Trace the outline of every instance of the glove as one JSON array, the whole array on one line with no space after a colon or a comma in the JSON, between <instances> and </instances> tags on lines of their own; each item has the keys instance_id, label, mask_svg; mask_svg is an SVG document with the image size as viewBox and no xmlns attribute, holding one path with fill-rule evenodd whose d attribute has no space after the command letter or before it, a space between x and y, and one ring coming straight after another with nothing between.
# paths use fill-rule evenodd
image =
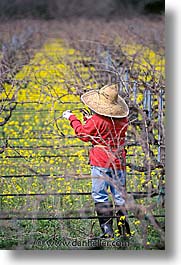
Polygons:
<instances>
[{"instance_id":1,"label":"glove","mask_svg":"<svg viewBox=\"0 0 181 265\"><path fill-rule=\"evenodd\" d=\"M71 115L73 115L70 110L67 110L63 112L62 117L68 119L69 119Z\"/></svg>"}]
</instances>

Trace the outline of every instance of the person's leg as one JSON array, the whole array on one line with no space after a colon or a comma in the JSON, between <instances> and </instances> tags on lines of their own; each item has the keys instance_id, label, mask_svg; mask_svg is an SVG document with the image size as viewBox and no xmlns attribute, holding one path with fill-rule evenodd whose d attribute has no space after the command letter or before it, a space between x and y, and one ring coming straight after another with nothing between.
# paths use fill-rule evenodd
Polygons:
<instances>
[{"instance_id":1,"label":"person's leg","mask_svg":"<svg viewBox=\"0 0 181 265\"><path fill-rule=\"evenodd\" d=\"M108 183L106 178L108 177L106 168L97 167L92 165L91 169L92 181L92 195L95 205L95 209L97 213L97 215L99 219L99 223L103 233L103 236L113 237L113 233L112 226L113 222L111 217L109 217L113 215L112 205L109 201L107 189L108 189Z\"/></svg>"},{"instance_id":2,"label":"person's leg","mask_svg":"<svg viewBox=\"0 0 181 265\"><path fill-rule=\"evenodd\" d=\"M111 192L113 196L115 204L116 205L124 206L125 205L125 201L124 196L125 191L126 175L125 171L121 170L116 170L111 169L111 174L112 182L110 186Z\"/></svg>"},{"instance_id":3,"label":"person's leg","mask_svg":"<svg viewBox=\"0 0 181 265\"><path fill-rule=\"evenodd\" d=\"M106 172L107 169L95 166L93 166L91 167L92 185L92 196L95 203L109 202L108 201L108 194L107 190L108 188L108 184L105 178L107 177Z\"/></svg>"},{"instance_id":4,"label":"person's leg","mask_svg":"<svg viewBox=\"0 0 181 265\"><path fill-rule=\"evenodd\" d=\"M131 234L130 228L127 216L128 215L127 212L126 208L122 205L123 206L117 205L115 205L115 212L117 213L115 213L117 217L116 220L117 218L117 227L119 231L119 234L123 236L130 236Z\"/></svg>"},{"instance_id":5,"label":"person's leg","mask_svg":"<svg viewBox=\"0 0 181 265\"><path fill-rule=\"evenodd\" d=\"M117 225L120 235L130 235L130 229L129 224L126 217L127 216L127 212L125 206L125 195L124 197L125 192L126 176L126 172L122 170L115 170L117 171L112 170L112 173L113 185L111 185L111 191L114 199L116 216L117 216Z\"/></svg>"}]
</instances>

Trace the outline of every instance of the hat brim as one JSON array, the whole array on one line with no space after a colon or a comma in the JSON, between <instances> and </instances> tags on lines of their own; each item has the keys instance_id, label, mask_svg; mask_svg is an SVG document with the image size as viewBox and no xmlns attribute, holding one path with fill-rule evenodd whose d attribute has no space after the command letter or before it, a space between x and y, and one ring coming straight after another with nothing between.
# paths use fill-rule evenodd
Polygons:
<instances>
[{"instance_id":1,"label":"hat brim","mask_svg":"<svg viewBox=\"0 0 181 265\"><path fill-rule=\"evenodd\" d=\"M117 101L113 103L106 101L101 101L99 94L99 90L91 90L82 95L81 98L82 102L86 105L97 114L102 115L107 117L118 118L123 118L128 116L129 114L129 109L124 99L118 95Z\"/></svg>"}]
</instances>

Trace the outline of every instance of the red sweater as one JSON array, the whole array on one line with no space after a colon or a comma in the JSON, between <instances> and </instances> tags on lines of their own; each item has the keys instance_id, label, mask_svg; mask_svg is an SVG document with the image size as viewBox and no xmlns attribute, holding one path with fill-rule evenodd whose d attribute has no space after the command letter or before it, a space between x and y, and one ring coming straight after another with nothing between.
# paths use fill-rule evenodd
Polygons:
<instances>
[{"instance_id":1,"label":"red sweater","mask_svg":"<svg viewBox=\"0 0 181 265\"><path fill-rule=\"evenodd\" d=\"M96 114L94 114L91 118L87 119L84 125L72 114L69 119L70 123L76 134L81 140L86 142L90 141L93 146L89 153L90 165L108 168L125 169L126 153L124 148L125 138L125 134L127 130L128 124L128 119L126 118L116 119L110 118Z\"/></svg>"}]
</instances>

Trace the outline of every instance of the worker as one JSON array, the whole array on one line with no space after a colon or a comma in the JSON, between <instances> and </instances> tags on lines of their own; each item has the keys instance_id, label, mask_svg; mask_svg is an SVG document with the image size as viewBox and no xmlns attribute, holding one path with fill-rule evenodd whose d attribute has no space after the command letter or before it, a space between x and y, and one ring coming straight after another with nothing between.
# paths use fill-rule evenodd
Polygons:
<instances>
[{"instance_id":1,"label":"worker","mask_svg":"<svg viewBox=\"0 0 181 265\"><path fill-rule=\"evenodd\" d=\"M93 116L84 116L85 124L84 124L69 110L64 111L62 116L70 121L70 124L74 130L76 135L83 141L92 143L92 147L89 153L89 162L91 167L92 185L92 196L95 204L95 208L99 221L100 226L103 233L100 237L106 237L110 238L114 237L113 224L113 206L112 202L114 202L115 211L117 222L118 232L122 235L130 235L130 228L127 219L127 213L125 205L126 166L126 159L125 140L128 123L128 119L129 109L125 101L118 93L118 84L113 84L111 85L107 85L98 90L91 90L83 94L81 97L82 102L93 112ZM109 201L109 188L112 195L113 200Z\"/></svg>"}]
</instances>

